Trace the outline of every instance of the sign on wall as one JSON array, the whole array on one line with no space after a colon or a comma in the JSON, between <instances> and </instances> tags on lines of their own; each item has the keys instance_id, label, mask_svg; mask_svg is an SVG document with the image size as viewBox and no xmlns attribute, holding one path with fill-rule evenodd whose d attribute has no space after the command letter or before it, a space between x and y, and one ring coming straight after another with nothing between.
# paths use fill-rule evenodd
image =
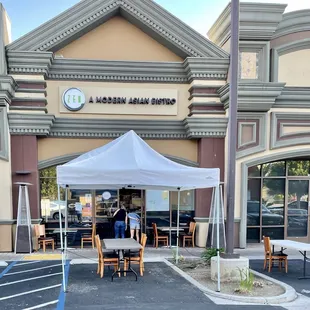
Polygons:
<instances>
[{"instance_id":1,"label":"sign on wall","mask_svg":"<svg viewBox=\"0 0 310 310\"><path fill-rule=\"evenodd\" d=\"M178 101L178 91L175 89L154 89L132 88L114 88L92 87L79 88L73 87L59 87L60 109L60 113L67 113L104 114L151 115L177 115Z\"/></svg>"}]
</instances>

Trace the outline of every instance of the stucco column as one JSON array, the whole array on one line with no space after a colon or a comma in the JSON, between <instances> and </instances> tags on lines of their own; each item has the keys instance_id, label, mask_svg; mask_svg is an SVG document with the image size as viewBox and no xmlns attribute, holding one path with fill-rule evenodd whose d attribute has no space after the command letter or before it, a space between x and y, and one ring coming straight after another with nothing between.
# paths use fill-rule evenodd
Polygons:
<instances>
[{"instance_id":1,"label":"stucco column","mask_svg":"<svg viewBox=\"0 0 310 310\"><path fill-rule=\"evenodd\" d=\"M36 136L11 135L11 150L12 178L13 188L12 192L13 204L13 216L16 220L17 215L18 201L18 186L13 184L16 182L21 181L30 183L34 185L28 187L29 194L30 208L31 216L32 220L39 219L40 215L39 190L39 182L38 161L37 140Z\"/></svg>"},{"instance_id":2,"label":"stucco column","mask_svg":"<svg viewBox=\"0 0 310 310\"><path fill-rule=\"evenodd\" d=\"M221 180L224 180L224 169L225 147L225 143L224 138L203 138L198 141L198 159L199 167L204 168L220 168L220 172ZM205 247L207 238L208 226L208 220L210 211L210 207L212 194L212 189L200 189L196 190L195 197L195 219L197 223L196 244L200 247Z\"/></svg>"}]
</instances>

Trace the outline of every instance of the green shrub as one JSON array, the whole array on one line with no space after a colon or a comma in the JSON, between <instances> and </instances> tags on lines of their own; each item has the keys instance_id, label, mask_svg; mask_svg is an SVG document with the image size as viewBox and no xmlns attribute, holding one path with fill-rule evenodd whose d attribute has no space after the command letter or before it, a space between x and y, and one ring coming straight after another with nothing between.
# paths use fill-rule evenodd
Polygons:
<instances>
[{"instance_id":1,"label":"green shrub","mask_svg":"<svg viewBox=\"0 0 310 310\"><path fill-rule=\"evenodd\" d=\"M243 293L251 292L253 288L254 280L254 274L252 273L247 269L246 270L238 268L239 269L240 277L240 282L239 287L236 291Z\"/></svg>"},{"instance_id":2,"label":"green shrub","mask_svg":"<svg viewBox=\"0 0 310 310\"><path fill-rule=\"evenodd\" d=\"M212 257L217 256L217 252L216 248L208 248L206 249L205 249L201 256L201 257L204 261L208 263L210 262ZM219 250L220 253L223 253L225 249L221 248Z\"/></svg>"}]
</instances>

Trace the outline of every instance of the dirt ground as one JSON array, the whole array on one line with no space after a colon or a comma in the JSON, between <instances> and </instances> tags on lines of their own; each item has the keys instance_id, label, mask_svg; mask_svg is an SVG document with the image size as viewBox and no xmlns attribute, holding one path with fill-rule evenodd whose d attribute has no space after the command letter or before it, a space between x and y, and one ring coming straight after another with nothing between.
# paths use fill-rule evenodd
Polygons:
<instances>
[{"instance_id":1,"label":"dirt ground","mask_svg":"<svg viewBox=\"0 0 310 310\"><path fill-rule=\"evenodd\" d=\"M278 285L264 279L255 276L254 278L253 287L251 291L243 292L237 291L241 283L235 282L229 282L221 283L221 293L243 296L268 297L280 295L284 293L284 289ZM179 262L178 267L185 272L190 276L201 284L214 291L218 290L217 289L217 283L211 280L211 270L210 265L201 260L192 260Z\"/></svg>"}]
</instances>

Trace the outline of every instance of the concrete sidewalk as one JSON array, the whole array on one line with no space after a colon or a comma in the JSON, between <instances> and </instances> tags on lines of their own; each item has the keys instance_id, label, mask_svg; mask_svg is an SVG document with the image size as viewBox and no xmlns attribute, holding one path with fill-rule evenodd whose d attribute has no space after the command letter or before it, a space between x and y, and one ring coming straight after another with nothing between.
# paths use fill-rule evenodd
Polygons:
<instances>
[{"instance_id":1,"label":"concrete sidewalk","mask_svg":"<svg viewBox=\"0 0 310 310\"><path fill-rule=\"evenodd\" d=\"M175 248L169 249L171 248L161 247L157 249L152 247L146 247L145 252L145 261L151 262L152 261L159 261L164 258L172 258L175 252ZM246 249L235 249L235 252L240 254L242 256L247 257L250 259L264 259L264 249L263 244L249 244ZM88 248L81 249L79 248L76 248L68 250L68 259L80 259L97 260L97 253L96 249ZM191 247L185 248L179 247L179 255L181 255L188 259L193 258L199 258L204 250L203 248L199 248L197 247L193 248ZM4 253L0 253L0 261L17 261L22 260L27 254ZM289 259L302 259L302 256L296 251L288 249L284 252L288 254ZM49 248L45 254L52 254L60 253L59 249L52 252ZM32 253L32 255L39 255L43 253L42 251Z\"/></svg>"},{"instance_id":2,"label":"concrete sidewalk","mask_svg":"<svg viewBox=\"0 0 310 310\"><path fill-rule=\"evenodd\" d=\"M145 252L145 261L150 262L155 261L153 262L159 261L164 258L172 258L174 254L175 248L169 249L171 248L161 247L157 249L152 247L146 247ZM246 249L235 249L235 252L240 254L242 256L247 257L250 259L264 259L264 249L263 244L249 244ZM97 253L96 249L88 248L81 249L79 248L76 248L68 250L68 259L82 259L97 260ZM199 258L204 250L203 248L194 247L196 248L189 247L185 248L179 247L179 255L181 255L188 259L193 258ZM24 256L29 255L27 254L0 253L0 261L16 261L23 260ZM302 259L302 256L296 251L288 249L284 252L288 254L289 259ZM52 254L60 253L59 249L52 252L49 248L45 254ZM39 255L43 253L42 251L32 253L32 255Z\"/></svg>"}]
</instances>

